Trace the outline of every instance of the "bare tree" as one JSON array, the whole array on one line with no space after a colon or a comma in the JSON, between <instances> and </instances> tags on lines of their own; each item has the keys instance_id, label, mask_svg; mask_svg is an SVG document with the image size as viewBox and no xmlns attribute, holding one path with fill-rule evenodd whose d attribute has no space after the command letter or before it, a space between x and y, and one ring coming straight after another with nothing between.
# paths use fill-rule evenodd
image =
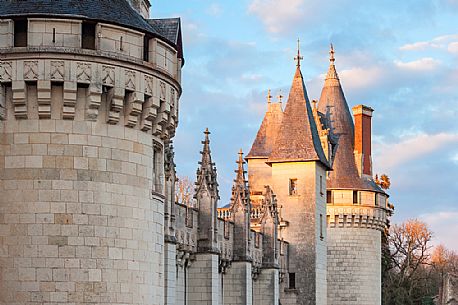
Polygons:
<instances>
[{"instance_id":1,"label":"bare tree","mask_svg":"<svg viewBox=\"0 0 458 305\"><path fill-rule=\"evenodd\" d=\"M193 198L194 194L194 183L189 177L185 176L180 176L182 177L178 177L176 184L175 191L175 200L177 203L189 206L194 206L194 202Z\"/></svg>"},{"instance_id":2,"label":"bare tree","mask_svg":"<svg viewBox=\"0 0 458 305\"><path fill-rule=\"evenodd\" d=\"M437 287L432 284L430 261L430 251L431 247L430 243L432 234L426 224L418 220L409 220L399 225L395 225L390 228L388 239L388 260L385 280L384 283L384 304L391 305L407 305L422 304L426 297L430 297L437 294Z\"/></svg>"}]
</instances>

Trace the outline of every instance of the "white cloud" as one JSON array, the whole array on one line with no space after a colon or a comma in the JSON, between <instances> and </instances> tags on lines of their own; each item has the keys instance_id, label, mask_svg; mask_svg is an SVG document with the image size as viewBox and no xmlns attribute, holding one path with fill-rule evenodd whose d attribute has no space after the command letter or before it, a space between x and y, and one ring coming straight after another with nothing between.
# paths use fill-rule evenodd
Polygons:
<instances>
[{"instance_id":1,"label":"white cloud","mask_svg":"<svg viewBox=\"0 0 458 305\"><path fill-rule=\"evenodd\" d=\"M433 243L436 245L440 244L444 244L448 248L453 250L458 251L458 240L456 237L458 230L458 212L454 211L441 211L434 213L430 213L422 215L421 214L419 218L427 223L430 227L433 233Z\"/></svg>"},{"instance_id":2,"label":"white cloud","mask_svg":"<svg viewBox=\"0 0 458 305\"><path fill-rule=\"evenodd\" d=\"M269 32L274 33L279 33L285 30L292 24L300 20L303 15L303 7L305 3L305 0L253 0L248 8L249 13L253 14L259 17L266 27Z\"/></svg>"},{"instance_id":3,"label":"white cloud","mask_svg":"<svg viewBox=\"0 0 458 305\"><path fill-rule=\"evenodd\" d=\"M208 8L206 12L210 15L216 17L221 15L223 11L220 5L216 3L212 3Z\"/></svg>"},{"instance_id":4,"label":"white cloud","mask_svg":"<svg viewBox=\"0 0 458 305\"><path fill-rule=\"evenodd\" d=\"M431 71L436 69L441 63L439 60L434 59L430 57L426 57L418 60L408 62L396 61L395 60L395 65L399 68L401 69L420 72L423 71Z\"/></svg>"},{"instance_id":5,"label":"white cloud","mask_svg":"<svg viewBox=\"0 0 458 305\"><path fill-rule=\"evenodd\" d=\"M411 44L407 44L400 47L399 49L403 51L417 51L424 50L430 48L437 48L441 47L437 44L427 41L423 41L419 42L416 42Z\"/></svg>"},{"instance_id":6,"label":"white cloud","mask_svg":"<svg viewBox=\"0 0 458 305\"><path fill-rule=\"evenodd\" d=\"M458 42L453 42L449 44L447 49L448 51L449 52L453 54L457 54L458 56Z\"/></svg>"},{"instance_id":7,"label":"white cloud","mask_svg":"<svg viewBox=\"0 0 458 305\"><path fill-rule=\"evenodd\" d=\"M386 71L381 67L375 66L370 67L357 67L349 69L345 69L339 72L339 76L343 83L343 86L348 90L353 90L364 89L370 87L376 86L386 75Z\"/></svg>"},{"instance_id":8,"label":"white cloud","mask_svg":"<svg viewBox=\"0 0 458 305\"><path fill-rule=\"evenodd\" d=\"M451 53L458 53L458 34L452 34L448 35L444 35L438 36L434 38L429 41L421 41L403 45L399 49L402 51L422 51L430 49L439 49L447 51Z\"/></svg>"},{"instance_id":9,"label":"white cloud","mask_svg":"<svg viewBox=\"0 0 458 305\"><path fill-rule=\"evenodd\" d=\"M387 172L405 163L419 158L420 157L430 154L449 145L458 144L458 134L437 133L432 135L424 134L419 134L415 136L409 136L397 143L381 143L375 144L374 151L376 155L377 163L377 167Z\"/></svg>"}]
</instances>

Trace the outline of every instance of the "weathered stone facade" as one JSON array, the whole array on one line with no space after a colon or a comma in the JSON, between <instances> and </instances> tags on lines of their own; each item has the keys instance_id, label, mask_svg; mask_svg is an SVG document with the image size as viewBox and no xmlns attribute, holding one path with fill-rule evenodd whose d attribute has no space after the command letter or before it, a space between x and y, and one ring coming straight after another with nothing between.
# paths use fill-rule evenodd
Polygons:
<instances>
[{"instance_id":1,"label":"weathered stone facade","mask_svg":"<svg viewBox=\"0 0 458 305\"><path fill-rule=\"evenodd\" d=\"M335 70L333 59L318 107L309 101L300 69L300 55L286 108L268 98L268 110L250 153L245 157L240 151L230 205L218 209L219 197L216 169L211 157L209 134L206 130L197 174L193 206L175 202L176 175L172 142L178 122L179 99L181 95L181 68L184 63L180 19L148 19L150 3L146 0L79 0L76 6L70 0L16 1L0 0L0 304L17 305L85 304L166 305L206 304L255 305L316 304L325 305L380 304L380 233L385 227L388 214L387 195L372 181L370 149L370 108L363 106L355 109L355 128Z\"/></svg>"}]
</instances>

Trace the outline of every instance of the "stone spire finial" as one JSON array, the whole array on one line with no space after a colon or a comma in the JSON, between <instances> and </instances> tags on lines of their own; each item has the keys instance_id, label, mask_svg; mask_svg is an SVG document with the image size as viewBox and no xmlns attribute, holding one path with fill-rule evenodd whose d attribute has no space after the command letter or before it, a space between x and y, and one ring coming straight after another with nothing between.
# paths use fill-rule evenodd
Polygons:
<instances>
[{"instance_id":1,"label":"stone spire finial","mask_svg":"<svg viewBox=\"0 0 458 305\"><path fill-rule=\"evenodd\" d=\"M335 55L334 57L335 53L334 48L332 42L330 45L330 53L329 51L330 57L330 62L333 63L335 62Z\"/></svg>"},{"instance_id":2,"label":"stone spire finial","mask_svg":"<svg viewBox=\"0 0 458 305\"><path fill-rule=\"evenodd\" d=\"M271 94L271 89L268 89L267 101L269 105L270 103L271 105L271 99L273 96Z\"/></svg>"},{"instance_id":3,"label":"stone spire finial","mask_svg":"<svg viewBox=\"0 0 458 305\"><path fill-rule=\"evenodd\" d=\"M335 53L334 48L332 43L331 42L329 54L330 54L330 65L326 78L326 80L334 79L335 80L339 80L338 74L337 74L335 66Z\"/></svg>"},{"instance_id":4,"label":"stone spire finial","mask_svg":"<svg viewBox=\"0 0 458 305\"><path fill-rule=\"evenodd\" d=\"M300 65L300 61L303 60L303 56L301 56L300 51L300 40L298 37L297 44L297 56L293 59L297 61L296 67L297 66L299 69Z\"/></svg>"},{"instance_id":5,"label":"stone spire finial","mask_svg":"<svg viewBox=\"0 0 458 305\"><path fill-rule=\"evenodd\" d=\"M246 182L245 177L245 173L244 166L245 162L243 158L243 152L241 148L238 154L239 155L239 159L235 162L238 164L238 168L236 171L237 174L235 182L241 184L241 183L245 184Z\"/></svg>"},{"instance_id":6,"label":"stone spire finial","mask_svg":"<svg viewBox=\"0 0 458 305\"><path fill-rule=\"evenodd\" d=\"M282 103L282 99L284 96L283 97L282 92L280 88L279 95L277 97L279 103Z\"/></svg>"},{"instance_id":7,"label":"stone spire finial","mask_svg":"<svg viewBox=\"0 0 458 305\"><path fill-rule=\"evenodd\" d=\"M232 188L231 206L234 206L241 202L244 207L249 200L249 195L247 183L245 176L246 170L245 172L244 166L245 162L243 156L243 152L241 148L238 154L239 156L237 161L238 167L235 171L236 175L236 179L234 180L234 184Z\"/></svg>"}]
</instances>

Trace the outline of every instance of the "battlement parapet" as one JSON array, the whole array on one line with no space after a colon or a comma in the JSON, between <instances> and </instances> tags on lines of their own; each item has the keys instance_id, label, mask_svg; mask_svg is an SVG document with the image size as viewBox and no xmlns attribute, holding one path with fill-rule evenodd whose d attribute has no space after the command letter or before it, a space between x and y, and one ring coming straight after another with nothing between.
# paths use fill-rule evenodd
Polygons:
<instances>
[{"instance_id":1,"label":"battlement parapet","mask_svg":"<svg viewBox=\"0 0 458 305\"><path fill-rule=\"evenodd\" d=\"M327 220L328 228L363 228L379 230L383 232L387 226L387 220L388 212L385 208L376 207L352 206L346 207L330 205L328 203L327 210Z\"/></svg>"},{"instance_id":2,"label":"battlement parapet","mask_svg":"<svg viewBox=\"0 0 458 305\"><path fill-rule=\"evenodd\" d=\"M170 77L166 78L162 77L153 71L137 65L111 61L101 58L86 58L70 55L60 55L52 58L44 58L38 54L27 54L27 58L12 58L0 60L0 81L1 85L0 96L0 119L5 120L13 118L18 120L29 119L47 119L84 120L93 121L102 120L111 125L122 124L127 127L141 130L163 138L169 138L174 135L178 117L178 95L181 89L177 83Z\"/></svg>"}]
</instances>

